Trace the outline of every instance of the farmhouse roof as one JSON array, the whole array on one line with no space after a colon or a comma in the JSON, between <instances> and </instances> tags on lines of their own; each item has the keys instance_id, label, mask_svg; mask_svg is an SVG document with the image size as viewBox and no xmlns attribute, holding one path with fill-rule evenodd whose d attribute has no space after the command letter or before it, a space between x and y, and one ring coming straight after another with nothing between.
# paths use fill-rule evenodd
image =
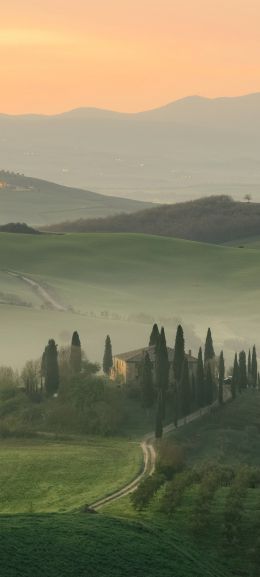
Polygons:
<instances>
[{"instance_id":1,"label":"farmhouse roof","mask_svg":"<svg viewBox=\"0 0 260 577\"><path fill-rule=\"evenodd\" d=\"M147 347L138 349L115 355L115 358L126 362L127 363L136 363L142 361L146 353L148 353L151 361L154 362L155 360L155 352L156 348L154 344L154 346ZM174 355L174 349L167 346L169 362L172 362ZM197 362L197 359L191 355L190 351L186 356L189 362Z\"/></svg>"}]
</instances>

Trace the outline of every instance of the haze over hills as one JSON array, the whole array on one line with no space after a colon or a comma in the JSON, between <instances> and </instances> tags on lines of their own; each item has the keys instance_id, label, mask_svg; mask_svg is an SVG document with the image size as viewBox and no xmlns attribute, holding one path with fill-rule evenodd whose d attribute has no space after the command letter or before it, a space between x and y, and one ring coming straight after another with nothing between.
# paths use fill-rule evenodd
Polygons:
<instances>
[{"instance_id":1,"label":"haze over hills","mask_svg":"<svg viewBox=\"0 0 260 577\"><path fill-rule=\"evenodd\" d=\"M58 232L123 232L151 234L212 243L222 243L245 237L260 235L260 203L238 202L227 196L213 196L174 205L165 205L140 211L134 214L121 214L105 218L87 220L81 219L74 222L66 222L51 226L49 229Z\"/></svg>"},{"instance_id":2,"label":"haze over hills","mask_svg":"<svg viewBox=\"0 0 260 577\"><path fill-rule=\"evenodd\" d=\"M211 194L229 194L240 200L247 193L251 193L255 201L260 200L260 94L252 94L243 97L210 99L194 96L177 101L155 110L134 114L125 114L103 110L84 108L53 116L30 115L20 116L0 115L0 155L4 167L71 186L77 186L106 194L160 202L173 202L195 198Z\"/></svg>"},{"instance_id":3,"label":"haze over hills","mask_svg":"<svg viewBox=\"0 0 260 577\"><path fill-rule=\"evenodd\" d=\"M23 175L4 171L0 171L0 203L1 207L0 218L0 225L12 222L25 222L36 226L54 223L58 220L84 217L87 218L113 215L117 213L134 211L147 206L151 206L151 203L143 203L136 200L132 200L124 198L109 197L88 191L64 186L38 179L27 177Z\"/></svg>"}]
</instances>

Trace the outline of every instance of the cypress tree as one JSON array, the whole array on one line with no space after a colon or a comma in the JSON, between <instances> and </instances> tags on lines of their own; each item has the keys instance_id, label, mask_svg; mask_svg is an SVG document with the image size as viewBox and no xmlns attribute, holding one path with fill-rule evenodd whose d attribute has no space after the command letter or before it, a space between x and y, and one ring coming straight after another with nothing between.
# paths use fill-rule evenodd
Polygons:
<instances>
[{"instance_id":1,"label":"cypress tree","mask_svg":"<svg viewBox=\"0 0 260 577\"><path fill-rule=\"evenodd\" d=\"M72 336L71 346L70 357L70 364L72 369L74 373L78 373L77 374L81 372L82 359L81 344L79 336L77 331L74 331L73 335Z\"/></svg>"},{"instance_id":2,"label":"cypress tree","mask_svg":"<svg viewBox=\"0 0 260 577\"><path fill-rule=\"evenodd\" d=\"M153 328L150 337L149 343L149 347L152 346L156 346L158 343L160 335L158 327L159 326L155 323L153 326Z\"/></svg>"},{"instance_id":3,"label":"cypress tree","mask_svg":"<svg viewBox=\"0 0 260 577\"><path fill-rule=\"evenodd\" d=\"M239 391L240 393L243 389L247 388L247 370L246 355L245 351L241 351L239 354Z\"/></svg>"},{"instance_id":4,"label":"cypress tree","mask_svg":"<svg viewBox=\"0 0 260 577\"><path fill-rule=\"evenodd\" d=\"M177 384L178 386L179 384L181 379L183 363L184 363L185 353L185 348L184 335L183 330L181 325L179 325L177 329L174 351L173 365L174 379L176 380Z\"/></svg>"},{"instance_id":5,"label":"cypress tree","mask_svg":"<svg viewBox=\"0 0 260 577\"><path fill-rule=\"evenodd\" d=\"M154 389L153 382L152 365L149 354L146 352L142 366L141 375L141 384L142 402L142 406L147 409L151 408L154 403Z\"/></svg>"},{"instance_id":6,"label":"cypress tree","mask_svg":"<svg viewBox=\"0 0 260 577\"><path fill-rule=\"evenodd\" d=\"M239 368L237 356L237 352L235 355L233 369L232 381L231 385L231 389L232 399L234 400L236 397L237 392L239 384Z\"/></svg>"},{"instance_id":7,"label":"cypress tree","mask_svg":"<svg viewBox=\"0 0 260 577\"><path fill-rule=\"evenodd\" d=\"M47 396L52 396L58 391L59 383L59 376L58 357L57 346L54 340L50 339L44 353L45 375L45 387Z\"/></svg>"},{"instance_id":8,"label":"cypress tree","mask_svg":"<svg viewBox=\"0 0 260 577\"><path fill-rule=\"evenodd\" d=\"M210 405L213 403L214 395L214 385L210 363L208 362L206 367L205 386L205 395L206 405Z\"/></svg>"},{"instance_id":9,"label":"cypress tree","mask_svg":"<svg viewBox=\"0 0 260 577\"><path fill-rule=\"evenodd\" d=\"M247 373L248 377L248 385L251 385L252 383L252 362L251 351L249 348L248 357Z\"/></svg>"},{"instance_id":10,"label":"cypress tree","mask_svg":"<svg viewBox=\"0 0 260 577\"><path fill-rule=\"evenodd\" d=\"M172 386L172 393L173 413L173 421L176 428L177 428L178 424L179 412L179 398L176 380Z\"/></svg>"},{"instance_id":11,"label":"cypress tree","mask_svg":"<svg viewBox=\"0 0 260 577\"><path fill-rule=\"evenodd\" d=\"M45 381L46 373L46 347L42 355L41 362L40 376L41 378L41 391L43 391L43 382Z\"/></svg>"},{"instance_id":12,"label":"cypress tree","mask_svg":"<svg viewBox=\"0 0 260 577\"><path fill-rule=\"evenodd\" d=\"M197 400L197 404L198 408L202 408L206 405L205 392L205 379L203 361L202 349L200 346L198 357L197 369L196 374L196 378Z\"/></svg>"},{"instance_id":13,"label":"cypress tree","mask_svg":"<svg viewBox=\"0 0 260 577\"><path fill-rule=\"evenodd\" d=\"M191 412L196 410L198 407L197 401L198 397L197 391L196 380L196 379L193 373L192 372L191 379Z\"/></svg>"},{"instance_id":14,"label":"cypress tree","mask_svg":"<svg viewBox=\"0 0 260 577\"><path fill-rule=\"evenodd\" d=\"M163 415L164 411L163 402L162 391L159 391L157 401L156 419L155 428L155 438L157 439L161 439L163 434Z\"/></svg>"},{"instance_id":15,"label":"cypress tree","mask_svg":"<svg viewBox=\"0 0 260 577\"><path fill-rule=\"evenodd\" d=\"M111 340L109 335L107 335L105 343L105 348L103 360L103 371L105 374L109 376L112 368L113 366L112 347Z\"/></svg>"},{"instance_id":16,"label":"cypress tree","mask_svg":"<svg viewBox=\"0 0 260 577\"><path fill-rule=\"evenodd\" d=\"M155 356L156 358L155 363L156 381L156 385L158 390L161 394L161 400L163 416L164 418L165 408L165 403L166 391L168 387L169 377L169 365L168 352L165 335L164 329L162 326L161 332L159 336L159 340L156 347Z\"/></svg>"},{"instance_id":17,"label":"cypress tree","mask_svg":"<svg viewBox=\"0 0 260 577\"><path fill-rule=\"evenodd\" d=\"M223 403L223 390L225 374L225 365L223 351L221 351L219 361L219 379L218 396L218 400L220 405L224 404Z\"/></svg>"},{"instance_id":18,"label":"cypress tree","mask_svg":"<svg viewBox=\"0 0 260 577\"><path fill-rule=\"evenodd\" d=\"M205 364L215 356L212 337L210 328L208 328L205 345L204 356L204 362Z\"/></svg>"},{"instance_id":19,"label":"cypress tree","mask_svg":"<svg viewBox=\"0 0 260 577\"><path fill-rule=\"evenodd\" d=\"M182 373L180 383L180 400L182 415L184 417L191 413L191 398L190 381L189 376L188 361L186 357L185 356L182 369Z\"/></svg>"},{"instance_id":20,"label":"cypress tree","mask_svg":"<svg viewBox=\"0 0 260 577\"><path fill-rule=\"evenodd\" d=\"M252 384L253 388L256 388L257 385L258 375L257 359L256 348L254 344L252 355L252 365L251 369L252 377Z\"/></svg>"}]
</instances>

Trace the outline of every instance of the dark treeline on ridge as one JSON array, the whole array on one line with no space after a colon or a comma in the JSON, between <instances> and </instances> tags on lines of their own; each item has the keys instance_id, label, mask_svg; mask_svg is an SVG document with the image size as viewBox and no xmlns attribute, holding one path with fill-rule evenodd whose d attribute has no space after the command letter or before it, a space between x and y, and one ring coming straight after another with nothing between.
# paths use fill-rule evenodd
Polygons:
<instances>
[{"instance_id":1,"label":"dark treeline on ridge","mask_svg":"<svg viewBox=\"0 0 260 577\"><path fill-rule=\"evenodd\" d=\"M25 223L21 223L20 222L16 223L9 223L0 226L0 232L14 233L21 234L37 234L35 235L42 234L37 230L29 226Z\"/></svg>"},{"instance_id":2,"label":"dark treeline on ridge","mask_svg":"<svg viewBox=\"0 0 260 577\"><path fill-rule=\"evenodd\" d=\"M182 203L165 205L139 211L134 214L121 214L105 218L91 219L82 219L72 222L66 222L50 226L49 230L60 232L118 232L151 234L174 237L203 242L219 243L257 235L260 230L260 203L251 203L249 194L246 202L234 201L230 196L222 196L212 196Z\"/></svg>"}]
</instances>

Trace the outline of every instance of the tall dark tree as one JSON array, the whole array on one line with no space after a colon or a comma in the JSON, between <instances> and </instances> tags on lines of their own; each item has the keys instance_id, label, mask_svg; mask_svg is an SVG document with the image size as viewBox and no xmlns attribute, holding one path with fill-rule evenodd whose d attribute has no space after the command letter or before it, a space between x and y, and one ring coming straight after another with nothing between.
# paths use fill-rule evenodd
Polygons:
<instances>
[{"instance_id":1,"label":"tall dark tree","mask_svg":"<svg viewBox=\"0 0 260 577\"><path fill-rule=\"evenodd\" d=\"M142 402L142 406L147 409L151 408L154 403L154 397L155 393L154 389L153 380L152 363L150 357L148 353L146 353L142 364L141 373L141 386Z\"/></svg>"},{"instance_id":2,"label":"tall dark tree","mask_svg":"<svg viewBox=\"0 0 260 577\"><path fill-rule=\"evenodd\" d=\"M239 368L237 354L236 352L235 356L234 361L232 378L231 389L232 399L235 399L239 385Z\"/></svg>"},{"instance_id":3,"label":"tall dark tree","mask_svg":"<svg viewBox=\"0 0 260 577\"><path fill-rule=\"evenodd\" d=\"M155 438L157 439L161 439L163 435L163 427L164 409L163 402L162 391L159 391L157 399L156 421L155 424Z\"/></svg>"},{"instance_id":4,"label":"tall dark tree","mask_svg":"<svg viewBox=\"0 0 260 577\"><path fill-rule=\"evenodd\" d=\"M176 381L174 381L171 388L172 407L173 421L176 428L177 428L178 424L179 415L180 411L179 406L179 397L177 385Z\"/></svg>"},{"instance_id":5,"label":"tall dark tree","mask_svg":"<svg viewBox=\"0 0 260 577\"><path fill-rule=\"evenodd\" d=\"M107 335L105 343L105 348L103 360L103 370L105 374L109 376L113 365L112 347L111 340L109 335Z\"/></svg>"},{"instance_id":6,"label":"tall dark tree","mask_svg":"<svg viewBox=\"0 0 260 577\"><path fill-rule=\"evenodd\" d=\"M46 347L42 355L41 362L40 373L41 391L43 391L43 383L45 382L46 372Z\"/></svg>"},{"instance_id":7,"label":"tall dark tree","mask_svg":"<svg viewBox=\"0 0 260 577\"><path fill-rule=\"evenodd\" d=\"M246 355L245 351L241 351L239 354L239 392L247 388L247 368Z\"/></svg>"},{"instance_id":8,"label":"tall dark tree","mask_svg":"<svg viewBox=\"0 0 260 577\"><path fill-rule=\"evenodd\" d=\"M255 345L254 345L252 353L252 365L251 369L252 379L252 384L253 388L257 388L258 373L257 358L256 349Z\"/></svg>"},{"instance_id":9,"label":"tall dark tree","mask_svg":"<svg viewBox=\"0 0 260 577\"><path fill-rule=\"evenodd\" d=\"M195 377L194 373L192 373L190 381L191 389L191 412L196 411L196 410L198 407L197 401L198 397L196 381L196 377Z\"/></svg>"},{"instance_id":10,"label":"tall dark tree","mask_svg":"<svg viewBox=\"0 0 260 577\"><path fill-rule=\"evenodd\" d=\"M54 339L50 339L46 348L45 349L44 361L45 367L45 387L47 396L52 396L58 391L59 385L59 376L58 357L57 346Z\"/></svg>"},{"instance_id":11,"label":"tall dark tree","mask_svg":"<svg viewBox=\"0 0 260 577\"><path fill-rule=\"evenodd\" d=\"M212 337L211 330L212 329L208 328L205 345L204 356L204 362L205 364L215 356Z\"/></svg>"},{"instance_id":12,"label":"tall dark tree","mask_svg":"<svg viewBox=\"0 0 260 577\"><path fill-rule=\"evenodd\" d=\"M203 360L202 349L200 346L198 357L197 369L196 374L196 378L197 400L197 404L198 408L202 408L206 405L205 392L205 378Z\"/></svg>"},{"instance_id":13,"label":"tall dark tree","mask_svg":"<svg viewBox=\"0 0 260 577\"><path fill-rule=\"evenodd\" d=\"M225 373L225 364L223 351L221 351L219 359L219 371L218 396L218 400L220 405L224 404L223 403L223 392Z\"/></svg>"},{"instance_id":14,"label":"tall dark tree","mask_svg":"<svg viewBox=\"0 0 260 577\"><path fill-rule=\"evenodd\" d=\"M184 335L183 330L181 325L179 325L177 329L175 343L174 351L173 366L174 378L177 383L177 385L179 385L181 378L182 373L182 369L185 357L185 346Z\"/></svg>"},{"instance_id":15,"label":"tall dark tree","mask_svg":"<svg viewBox=\"0 0 260 577\"><path fill-rule=\"evenodd\" d=\"M77 374L81 372L82 360L81 344L78 332L76 331L75 331L72 336L70 355L70 364L72 369L74 373L78 373Z\"/></svg>"},{"instance_id":16,"label":"tall dark tree","mask_svg":"<svg viewBox=\"0 0 260 577\"><path fill-rule=\"evenodd\" d=\"M157 388L160 393L162 407L163 417L165 412L165 404L166 392L168 388L169 378L169 365L168 352L165 335L164 328L162 327L158 342L156 347L155 358L155 362L156 384Z\"/></svg>"},{"instance_id":17,"label":"tall dark tree","mask_svg":"<svg viewBox=\"0 0 260 577\"><path fill-rule=\"evenodd\" d=\"M208 362L206 366L205 385L205 395L206 405L210 405L213 403L214 397L214 383L213 379L212 370L210 362Z\"/></svg>"},{"instance_id":18,"label":"tall dark tree","mask_svg":"<svg viewBox=\"0 0 260 577\"><path fill-rule=\"evenodd\" d=\"M186 356L184 359L182 370L182 373L180 383L180 400L182 416L184 417L191 413L191 392L189 374L188 361Z\"/></svg>"},{"instance_id":19,"label":"tall dark tree","mask_svg":"<svg viewBox=\"0 0 260 577\"><path fill-rule=\"evenodd\" d=\"M247 371L248 379L248 385L251 385L252 383L252 362L251 351L249 348L248 357Z\"/></svg>"},{"instance_id":20,"label":"tall dark tree","mask_svg":"<svg viewBox=\"0 0 260 577\"><path fill-rule=\"evenodd\" d=\"M151 333L149 342L149 346L156 346L158 343L160 335L159 329L157 324L155 323L153 326L152 332Z\"/></svg>"}]
</instances>

